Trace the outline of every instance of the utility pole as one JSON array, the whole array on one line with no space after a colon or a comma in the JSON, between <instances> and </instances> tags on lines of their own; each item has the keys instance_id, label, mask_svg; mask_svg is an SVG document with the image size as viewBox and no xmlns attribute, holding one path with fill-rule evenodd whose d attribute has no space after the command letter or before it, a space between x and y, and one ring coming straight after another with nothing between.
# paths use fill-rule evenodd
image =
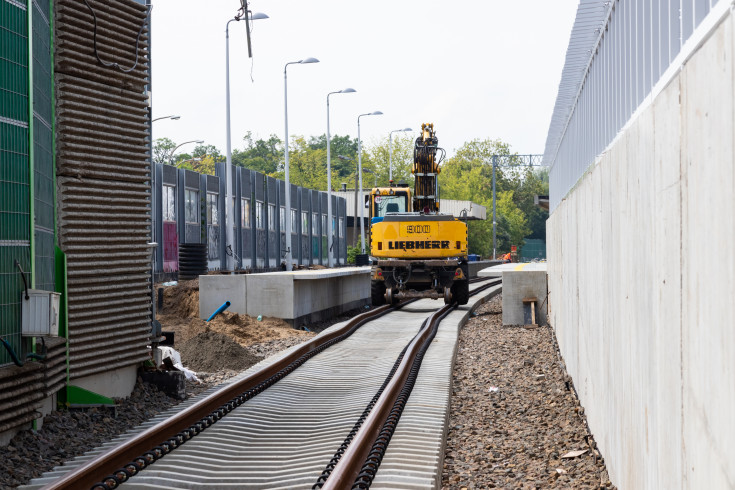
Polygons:
<instances>
[{"instance_id":1,"label":"utility pole","mask_svg":"<svg viewBox=\"0 0 735 490\"><path fill-rule=\"evenodd\" d=\"M357 243L357 230L358 208L358 171L355 174L355 204L354 208L353 231L353 243L355 247Z\"/></svg>"}]
</instances>

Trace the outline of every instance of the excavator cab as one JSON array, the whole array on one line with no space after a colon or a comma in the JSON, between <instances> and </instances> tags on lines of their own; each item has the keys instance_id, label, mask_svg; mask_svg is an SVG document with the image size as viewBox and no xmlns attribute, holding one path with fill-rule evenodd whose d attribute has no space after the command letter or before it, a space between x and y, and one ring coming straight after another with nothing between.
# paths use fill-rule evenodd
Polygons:
<instances>
[{"instance_id":1,"label":"excavator cab","mask_svg":"<svg viewBox=\"0 0 735 490\"><path fill-rule=\"evenodd\" d=\"M396 187L393 186L385 188L372 188L370 195L369 215L371 225L382 221L385 216L389 213L404 213L410 210L411 202L411 193L409 187Z\"/></svg>"}]
</instances>

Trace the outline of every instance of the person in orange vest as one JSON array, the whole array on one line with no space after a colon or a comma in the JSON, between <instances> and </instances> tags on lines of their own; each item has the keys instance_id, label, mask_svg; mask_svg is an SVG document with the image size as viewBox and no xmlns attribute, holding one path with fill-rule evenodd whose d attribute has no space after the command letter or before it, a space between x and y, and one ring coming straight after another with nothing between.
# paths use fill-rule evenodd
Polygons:
<instances>
[{"instance_id":1,"label":"person in orange vest","mask_svg":"<svg viewBox=\"0 0 735 490\"><path fill-rule=\"evenodd\" d=\"M511 253L507 253L502 256L502 261L503 259L504 263L510 263L511 261Z\"/></svg>"}]
</instances>

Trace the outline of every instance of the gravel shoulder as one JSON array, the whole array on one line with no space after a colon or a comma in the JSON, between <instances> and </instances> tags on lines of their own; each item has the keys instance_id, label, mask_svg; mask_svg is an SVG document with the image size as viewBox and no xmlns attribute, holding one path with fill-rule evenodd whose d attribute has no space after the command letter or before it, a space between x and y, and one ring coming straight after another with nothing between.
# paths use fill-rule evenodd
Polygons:
<instances>
[{"instance_id":1,"label":"gravel shoulder","mask_svg":"<svg viewBox=\"0 0 735 490\"><path fill-rule=\"evenodd\" d=\"M502 296L498 296L478 308L461 331L453 375L453 390L442 480L442 489L468 489L501 488L524 489L547 488L615 488L610 481L602 458L587 427L584 415L557 349L553 330L547 326L528 330L522 326L502 326ZM573 457L574 451L583 453Z\"/></svg>"}]
</instances>

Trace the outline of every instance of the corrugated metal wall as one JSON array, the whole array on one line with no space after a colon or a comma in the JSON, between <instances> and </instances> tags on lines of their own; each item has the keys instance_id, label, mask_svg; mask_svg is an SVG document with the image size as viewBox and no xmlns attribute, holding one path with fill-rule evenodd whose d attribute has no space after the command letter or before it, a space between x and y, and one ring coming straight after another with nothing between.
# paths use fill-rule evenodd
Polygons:
<instances>
[{"instance_id":1,"label":"corrugated metal wall","mask_svg":"<svg viewBox=\"0 0 735 490\"><path fill-rule=\"evenodd\" d=\"M147 244L150 236L150 182L148 111L145 89L148 70L147 8L131 0L111 2L88 0L92 12L82 0L56 0L55 78L56 84L57 173L60 245L68 259L68 292L69 378L73 379L134 364L149 358L147 346L150 329L150 258ZM116 63L128 72L104 64Z\"/></svg>"}]
</instances>

